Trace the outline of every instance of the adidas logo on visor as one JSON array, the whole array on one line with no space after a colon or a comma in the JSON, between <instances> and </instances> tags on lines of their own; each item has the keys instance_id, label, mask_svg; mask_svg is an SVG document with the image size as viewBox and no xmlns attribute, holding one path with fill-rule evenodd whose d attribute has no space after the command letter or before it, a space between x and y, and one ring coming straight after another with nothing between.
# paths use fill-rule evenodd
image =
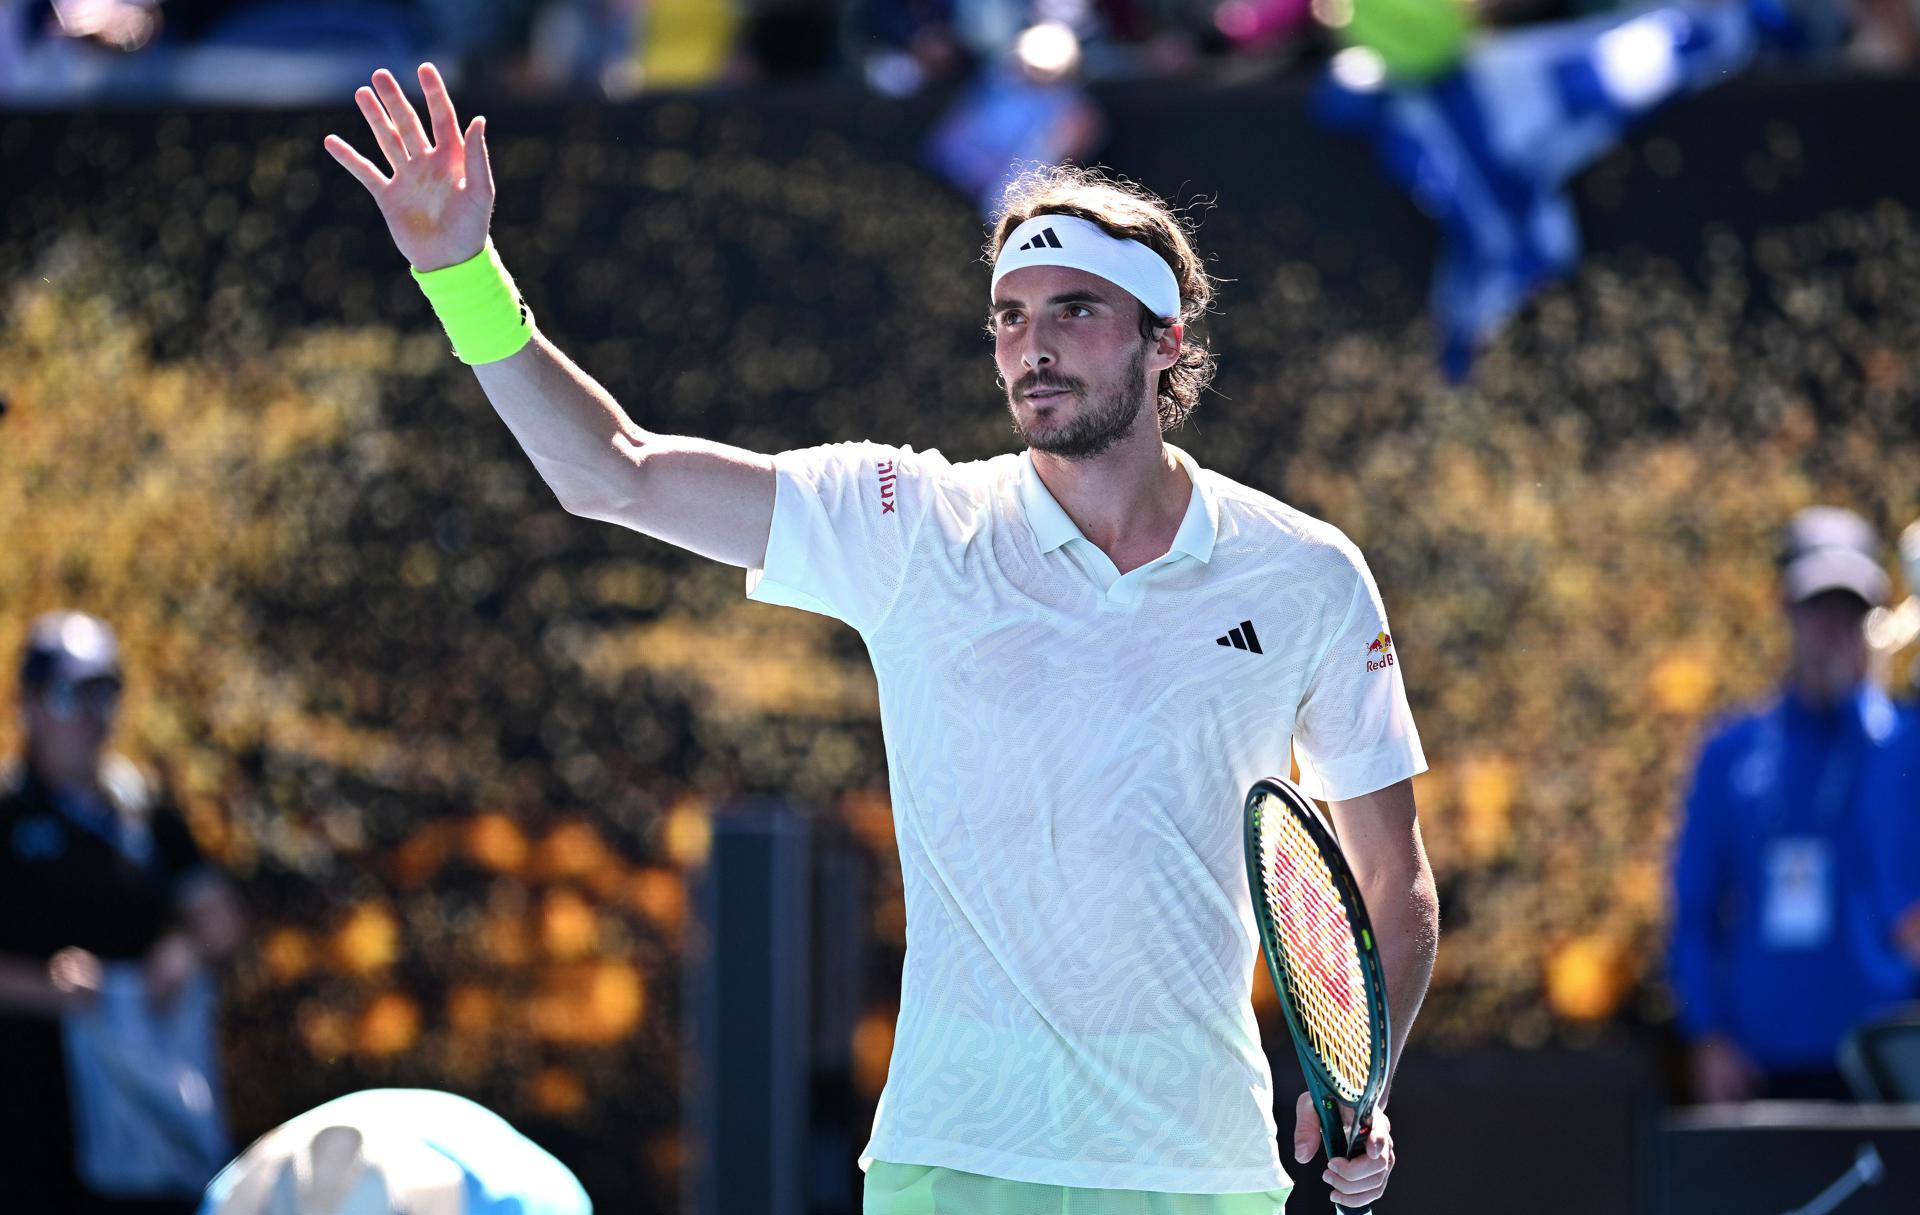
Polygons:
<instances>
[{"instance_id":1,"label":"adidas logo on visor","mask_svg":"<svg viewBox=\"0 0 1920 1215\"><path fill-rule=\"evenodd\" d=\"M1062 244L1055 234L1053 229L1049 227L1041 230L1041 232L1019 247L1021 251L1044 247L1057 248L1063 248Z\"/></svg>"}]
</instances>

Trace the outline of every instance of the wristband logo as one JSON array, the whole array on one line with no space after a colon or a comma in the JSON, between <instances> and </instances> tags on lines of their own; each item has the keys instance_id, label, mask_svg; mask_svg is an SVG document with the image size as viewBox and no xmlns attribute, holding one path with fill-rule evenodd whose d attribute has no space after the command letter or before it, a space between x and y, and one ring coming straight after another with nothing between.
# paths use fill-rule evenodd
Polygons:
<instances>
[{"instance_id":1,"label":"wristband logo","mask_svg":"<svg viewBox=\"0 0 1920 1215\"><path fill-rule=\"evenodd\" d=\"M1389 634L1383 631L1368 643L1367 650L1368 657L1367 666L1368 671L1377 671L1386 669L1396 664L1392 650L1392 640Z\"/></svg>"},{"instance_id":2,"label":"wristband logo","mask_svg":"<svg viewBox=\"0 0 1920 1215\"><path fill-rule=\"evenodd\" d=\"M896 514L897 501L895 490L897 479L893 461L881 461L876 464L880 493L881 514Z\"/></svg>"}]
</instances>

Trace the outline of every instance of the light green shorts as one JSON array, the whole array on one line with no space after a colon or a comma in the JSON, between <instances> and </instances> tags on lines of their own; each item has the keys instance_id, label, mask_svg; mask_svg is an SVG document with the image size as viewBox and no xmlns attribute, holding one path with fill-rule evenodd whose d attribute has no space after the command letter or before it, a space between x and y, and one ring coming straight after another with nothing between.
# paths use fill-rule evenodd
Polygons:
<instances>
[{"instance_id":1,"label":"light green shorts","mask_svg":"<svg viewBox=\"0 0 1920 1215\"><path fill-rule=\"evenodd\" d=\"M875 1160L868 1169L864 1186L863 1215L1282 1215L1291 1186L1258 1193L1194 1194L1067 1187L1020 1182L932 1166L892 1163Z\"/></svg>"}]
</instances>

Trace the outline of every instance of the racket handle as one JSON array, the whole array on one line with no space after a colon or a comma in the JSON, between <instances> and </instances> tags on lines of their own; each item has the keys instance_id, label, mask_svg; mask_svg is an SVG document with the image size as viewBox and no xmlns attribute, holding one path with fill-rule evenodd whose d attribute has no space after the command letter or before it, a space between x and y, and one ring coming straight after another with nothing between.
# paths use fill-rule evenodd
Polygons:
<instances>
[{"instance_id":1,"label":"racket handle","mask_svg":"<svg viewBox=\"0 0 1920 1215\"><path fill-rule=\"evenodd\" d=\"M1333 1207L1337 1215L1372 1215L1372 1208L1353 1208L1335 1203ZM1345 1154L1348 1158L1352 1158L1357 1150L1364 1142L1365 1137L1356 1126L1353 1137L1355 1141Z\"/></svg>"}]
</instances>

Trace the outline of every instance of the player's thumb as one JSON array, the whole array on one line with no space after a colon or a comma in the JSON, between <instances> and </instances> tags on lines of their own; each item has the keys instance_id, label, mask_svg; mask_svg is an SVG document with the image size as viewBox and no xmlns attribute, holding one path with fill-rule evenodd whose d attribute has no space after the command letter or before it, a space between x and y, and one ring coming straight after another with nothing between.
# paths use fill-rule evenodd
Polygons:
<instances>
[{"instance_id":1,"label":"player's thumb","mask_svg":"<svg viewBox=\"0 0 1920 1215\"><path fill-rule=\"evenodd\" d=\"M1312 1161L1320 1132L1318 1115L1309 1093L1302 1093L1296 1102L1296 1121L1293 1136L1294 1155L1297 1162L1302 1164Z\"/></svg>"}]
</instances>

